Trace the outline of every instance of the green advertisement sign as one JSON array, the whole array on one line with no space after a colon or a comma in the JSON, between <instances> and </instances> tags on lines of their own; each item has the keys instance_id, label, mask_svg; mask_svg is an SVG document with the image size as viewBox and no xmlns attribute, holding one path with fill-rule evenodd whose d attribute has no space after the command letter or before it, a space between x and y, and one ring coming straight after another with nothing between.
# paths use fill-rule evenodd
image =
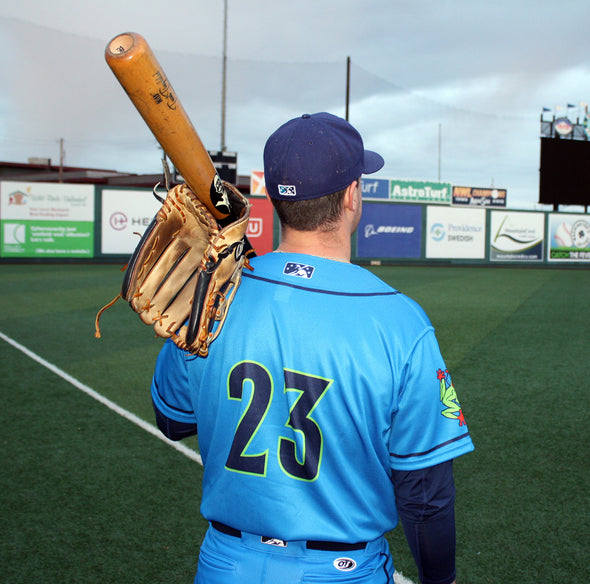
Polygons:
<instances>
[{"instance_id":1,"label":"green advertisement sign","mask_svg":"<svg viewBox=\"0 0 590 584\"><path fill-rule=\"evenodd\" d=\"M64 222L23 220L18 222L8 221L2 221L2 257L92 257L94 241L94 222Z\"/></svg>"},{"instance_id":2,"label":"green advertisement sign","mask_svg":"<svg viewBox=\"0 0 590 584\"><path fill-rule=\"evenodd\" d=\"M24 257L31 258L69 258L92 257L94 252L94 187L90 185L82 185L51 183L29 183L2 181L0 185L0 256L10 258Z\"/></svg>"},{"instance_id":3,"label":"green advertisement sign","mask_svg":"<svg viewBox=\"0 0 590 584\"><path fill-rule=\"evenodd\" d=\"M429 203L450 204L452 196L452 186L450 183L402 180L390 180L390 187L389 200L419 203Z\"/></svg>"}]
</instances>

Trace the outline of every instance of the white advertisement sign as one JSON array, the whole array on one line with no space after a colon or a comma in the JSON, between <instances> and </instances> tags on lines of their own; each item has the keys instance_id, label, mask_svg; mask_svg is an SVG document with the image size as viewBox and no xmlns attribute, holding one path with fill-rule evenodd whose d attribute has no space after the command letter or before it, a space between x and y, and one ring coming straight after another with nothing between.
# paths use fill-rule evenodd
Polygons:
<instances>
[{"instance_id":1,"label":"white advertisement sign","mask_svg":"<svg viewBox=\"0 0 590 584\"><path fill-rule=\"evenodd\" d=\"M485 209L472 209L450 208L438 206L427 206L426 254L426 258L465 259L485 259L485 221L486 213Z\"/></svg>"},{"instance_id":2,"label":"white advertisement sign","mask_svg":"<svg viewBox=\"0 0 590 584\"><path fill-rule=\"evenodd\" d=\"M511 212L493 211L491 215L490 234L490 261L543 261L543 253L545 218L544 213L522 212Z\"/></svg>"},{"instance_id":3,"label":"white advertisement sign","mask_svg":"<svg viewBox=\"0 0 590 584\"><path fill-rule=\"evenodd\" d=\"M101 226L101 253L106 254L131 254L135 249L141 237L155 215L161 207L161 203L154 197L152 191L148 190L135 191L131 190L105 189L102 192Z\"/></svg>"},{"instance_id":4,"label":"white advertisement sign","mask_svg":"<svg viewBox=\"0 0 590 584\"><path fill-rule=\"evenodd\" d=\"M590 261L590 216L572 214L554 213L549 215L549 231L548 262L578 262L586 262Z\"/></svg>"},{"instance_id":5,"label":"white advertisement sign","mask_svg":"<svg viewBox=\"0 0 590 584\"><path fill-rule=\"evenodd\" d=\"M57 183L1 181L0 188L2 194L0 215L3 220L64 221L94 221L94 185L84 185Z\"/></svg>"}]
</instances>

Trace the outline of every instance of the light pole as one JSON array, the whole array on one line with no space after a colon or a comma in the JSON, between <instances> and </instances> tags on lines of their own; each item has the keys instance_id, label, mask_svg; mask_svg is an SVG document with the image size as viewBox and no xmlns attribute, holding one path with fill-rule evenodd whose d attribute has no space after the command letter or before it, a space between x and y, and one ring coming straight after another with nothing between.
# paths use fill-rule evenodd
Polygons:
<instances>
[{"instance_id":1,"label":"light pole","mask_svg":"<svg viewBox=\"0 0 590 584\"><path fill-rule=\"evenodd\" d=\"M227 53L227 0L224 0L223 38L223 46L222 69L222 95L221 118L221 150L222 152L226 150L225 134L226 86Z\"/></svg>"}]
</instances>

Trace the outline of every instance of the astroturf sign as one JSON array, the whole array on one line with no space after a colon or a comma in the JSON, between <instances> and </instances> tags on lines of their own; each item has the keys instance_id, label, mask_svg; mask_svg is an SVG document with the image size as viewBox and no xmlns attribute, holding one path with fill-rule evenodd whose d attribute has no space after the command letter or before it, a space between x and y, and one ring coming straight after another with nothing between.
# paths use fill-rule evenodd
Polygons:
<instances>
[{"instance_id":1,"label":"astroturf sign","mask_svg":"<svg viewBox=\"0 0 590 584\"><path fill-rule=\"evenodd\" d=\"M590 262L590 216L572 214L554 213L549 215L549 235L548 262Z\"/></svg>"},{"instance_id":2,"label":"astroturf sign","mask_svg":"<svg viewBox=\"0 0 590 584\"><path fill-rule=\"evenodd\" d=\"M397 202L416 203L428 203L451 204L452 186L450 183L420 181L402 180L390 180L389 191L389 199Z\"/></svg>"},{"instance_id":3,"label":"astroturf sign","mask_svg":"<svg viewBox=\"0 0 590 584\"><path fill-rule=\"evenodd\" d=\"M0 256L8 258L69 258L92 257L94 245L94 186L56 183L40 183L1 181L0 186Z\"/></svg>"}]
</instances>

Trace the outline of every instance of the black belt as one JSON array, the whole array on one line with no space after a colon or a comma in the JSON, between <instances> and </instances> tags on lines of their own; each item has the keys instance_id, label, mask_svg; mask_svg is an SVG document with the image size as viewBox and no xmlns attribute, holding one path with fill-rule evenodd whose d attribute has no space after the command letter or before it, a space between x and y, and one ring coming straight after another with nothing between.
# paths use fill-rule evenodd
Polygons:
<instances>
[{"instance_id":1,"label":"black belt","mask_svg":"<svg viewBox=\"0 0 590 584\"><path fill-rule=\"evenodd\" d=\"M307 549L327 551L351 551L365 549L367 542L351 543L344 543L324 541L307 541L306 544ZM217 521L212 521L211 524L217 530L227 535L240 538L242 534L240 531Z\"/></svg>"}]
</instances>

